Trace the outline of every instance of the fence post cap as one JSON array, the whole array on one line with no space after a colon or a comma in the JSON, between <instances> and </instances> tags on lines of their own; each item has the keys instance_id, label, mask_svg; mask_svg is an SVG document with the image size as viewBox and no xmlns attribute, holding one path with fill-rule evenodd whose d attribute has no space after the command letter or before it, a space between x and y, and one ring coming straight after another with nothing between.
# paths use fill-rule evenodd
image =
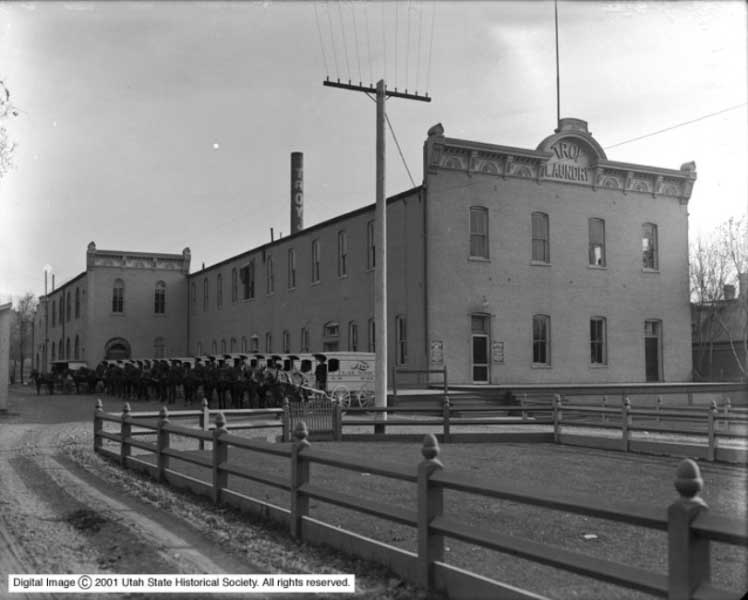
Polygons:
<instances>
[{"instance_id":1,"label":"fence post cap","mask_svg":"<svg viewBox=\"0 0 748 600\"><path fill-rule=\"evenodd\" d=\"M169 414L167 409L166 406L162 406L159 412L159 421L162 422L168 422L168 418Z\"/></svg>"},{"instance_id":2,"label":"fence post cap","mask_svg":"<svg viewBox=\"0 0 748 600\"><path fill-rule=\"evenodd\" d=\"M710 411L715 412L717 411L717 405L716 400L713 399L711 402L710 409Z\"/></svg>"},{"instance_id":3,"label":"fence post cap","mask_svg":"<svg viewBox=\"0 0 748 600\"><path fill-rule=\"evenodd\" d=\"M288 409L290 403L289 400L288 396L284 396L283 401L283 410Z\"/></svg>"},{"instance_id":4,"label":"fence post cap","mask_svg":"<svg viewBox=\"0 0 748 600\"><path fill-rule=\"evenodd\" d=\"M698 464L691 459L684 459L679 464L676 470L676 477L674 485L680 496L681 501L688 501L700 504L706 506L705 502L699 497L699 493L703 490L703 481Z\"/></svg>"},{"instance_id":5,"label":"fence post cap","mask_svg":"<svg viewBox=\"0 0 748 600\"><path fill-rule=\"evenodd\" d=\"M438 457L440 453L440 447L437 439L434 434L429 433L424 436L421 452L422 455L426 460L438 462Z\"/></svg>"},{"instance_id":6,"label":"fence post cap","mask_svg":"<svg viewBox=\"0 0 748 600\"><path fill-rule=\"evenodd\" d=\"M624 399L624 406L627 410L631 409L631 402L629 397L627 395Z\"/></svg>"},{"instance_id":7,"label":"fence post cap","mask_svg":"<svg viewBox=\"0 0 748 600\"><path fill-rule=\"evenodd\" d=\"M296 440L295 444L296 448L301 449L310 446L310 443L307 438L309 434L307 424L303 421L298 421L294 427L293 436Z\"/></svg>"},{"instance_id":8,"label":"fence post cap","mask_svg":"<svg viewBox=\"0 0 748 600\"><path fill-rule=\"evenodd\" d=\"M122 411L123 415L123 417L129 416L131 409L129 402L126 402L123 407Z\"/></svg>"},{"instance_id":9,"label":"fence post cap","mask_svg":"<svg viewBox=\"0 0 748 600\"><path fill-rule=\"evenodd\" d=\"M203 410L207 409L209 406L209 404L207 398L203 397L201 405Z\"/></svg>"},{"instance_id":10,"label":"fence post cap","mask_svg":"<svg viewBox=\"0 0 748 600\"><path fill-rule=\"evenodd\" d=\"M103 404L101 399L100 398L96 400L95 411L97 412L103 412Z\"/></svg>"},{"instance_id":11,"label":"fence post cap","mask_svg":"<svg viewBox=\"0 0 748 600\"><path fill-rule=\"evenodd\" d=\"M221 429L225 430L226 428L226 418L223 412L218 412L215 418L215 422L216 430Z\"/></svg>"}]
</instances>

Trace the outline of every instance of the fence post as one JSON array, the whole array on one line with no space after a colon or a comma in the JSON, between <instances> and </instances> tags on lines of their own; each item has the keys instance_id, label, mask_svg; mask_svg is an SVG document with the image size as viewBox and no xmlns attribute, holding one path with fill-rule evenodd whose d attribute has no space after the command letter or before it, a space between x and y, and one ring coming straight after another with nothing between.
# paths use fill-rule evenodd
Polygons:
<instances>
[{"instance_id":1,"label":"fence post","mask_svg":"<svg viewBox=\"0 0 748 600\"><path fill-rule=\"evenodd\" d=\"M201 405L201 413L199 417L199 428L203 431L209 431L209 419L210 415L208 403L207 398L203 397ZM201 439L199 442L199 449L204 451L205 441Z\"/></svg>"},{"instance_id":2,"label":"fence post","mask_svg":"<svg viewBox=\"0 0 748 600\"><path fill-rule=\"evenodd\" d=\"M520 398L521 416L523 421L527 419L527 410L526 412L527 404L527 393L525 392Z\"/></svg>"},{"instance_id":3,"label":"fence post","mask_svg":"<svg viewBox=\"0 0 748 600\"><path fill-rule=\"evenodd\" d=\"M689 526L699 514L709 508L699 494L703 488L703 482L698 465L692 459L684 459L676 469L675 487L681 497L668 507L668 600L690 600L694 591L702 584L710 581L710 556L709 539L698 536Z\"/></svg>"},{"instance_id":4,"label":"fence post","mask_svg":"<svg viewBox=\"0 0 748 600\"><path fill-rule=\"evenodd\" d=\"M339 401L335 401L333 404L333 416L334 438L337 441L342 441L342 409L341 405Z\"/></svg>"},{"instance_id":5,"label":"fence post","mask_svg":"<svg viewBox=\"0 0 748 600\"><path fill-rule=\"evenodd\" d=\"M662 408L662 396L658 394L656 401L656 406L657 414L656 421L659 425L661 422L661 413L660 415Z\"/></svg>"},{"instance_id":6,"label":"fence post","mask_svg":"<svg viewBox=\"0 0 748 600\"><path fill-rule=\"evenodd\" d=\"M101 450L103 443L103 439L100 434L103 430L103 423L102 419L103 411L103 404L101 399L97 399L94 415L94 452Z\"/></svg>"},{"instance_id":7,"label":"fence post","mask_svg":"<svg viewBox=\"0 0 748 600\"><path fill-rule=\"evenodd\" d=\"M221 469L221 465L228 461L228 445L220 439L223 435L229 433L226 424L226 418L222 412L218 412L215 419L215 427L213 431L213 440L212 457L213 461L212 470L212 497L214 504L219 505L222 501L222 491L227 486L228 474Z\"/></svg>"},{"instance_id":8,"label":"fence post","mask_svg":"<svg viewBox=\"0 0 748 600\"><path fill-rule=\"evenodd\" d=\"M127 468L127 459L131 454L131 447L126 439L131 437L132 427L130 421L130 416L131 408L129 403L124 403L121 419L120 444L120 461L123 468Z\"/></svg>"},{"instance_id":9,"label":"fence post","mask_svg":"<svg viewBox=\"0 0 748 600\"><path fill-rule=\"evenodd\" d=\"M602 421L603 423L607 422L608 418L606 413L605 411L607 408L607 396L603 394L602 399L602 406L603 410L602 417Z\"/></svg>"},{"instance_id":10,"label":"fence post","mask_svg":"<svg viewBox=\"0 0 748 600\"><path fill-rule=\"evenodd\" d=\"M444 540L442 534L431 533L430 524L434 518L441 516L443 508L443 492L441 487L430 485L430 479L434 472L443 469L443 465L438 457L440 450L436 437L432 434L425 434L421 453L424 459L418 464L417 483L417 534L418 538L417 547L417 579L418 585L428 591L432 588L433 578L433 561L442 561L444 552Z\"/></svg>"},{"instance_id":11,"label":"fence post","mask_svg":"<svg viewBox=\"0 0 748 600\"><path fill-rule=\"evenodd\" d=\"M159 414L157 441L157 478L160 482L165 480L165 472L169 465L169 457L163 452L170 447L170 433L163 428L169 423L168 414L168 409L163 405Z\"/></svg>"},{"instance_id":12,"label":"fence post","mask_svg":"<svg viewBox=\"0 0 748 600\"><path fill-rule=\"evenodd\" d=\"M554 394L553 413L553 418L554 440L555 443L560 443L561 428L562 418L562 399L560 394Z\"/></svg>"},{"instance_id":13,"label":"fence post","mask_svg":"<svg viewBox=\"0 0 748 600\"><path fill-rule=\"evenodd\" d=\"M630 434L629 427L631 424L631 417L630 415L631 405L629 397L625 397L622 407L622 444L624 452L628 452L630 448Z\"/></svg>"},{"instance_id":14,"label":"fence post","mask_svg":"<svg viewBox=\"0 0 748 600\"><path fill-rule=\"evenodd\" d=\"M442 412L443 422L443 439L445 443L449 443L451 436L450 409L449 395L445 395L443 399L443 408Z\"/></svg>"},{"instance_id":15,"label":"fence post","mask_svg":"<svg viewBox=\"0 0 748 600\"><path fill-rule=\"evenodd\" d=\"M731 405L731 401L729 397L727 397L724 407L724 426L726 431L729 431L730 425L729 418L729 414L732 408Z\"/></svg>"},{"instance_id":16,"label":"fence post","mask_svg":"<svg viewBox=\"0 0 748 600\"><path fill-rule=\"evenodd\" d=\"M708 439L707 460L712 462L715 461L716 455L717 440L716 437L716 420L718 415L718 411L716 401L712 400L708 415Z\"/></svg>"},{"instance_id":17,"label":"fence post","mask_svg":"<svg viewBox=\"0 0 748 600\"><path fill-rule=\"evenodd\" d=\"M282 431L281 436L282 442L286 442L290 441L290 403L288 397L286 396L283 401L282 409L283 411L281 419Z\"/></svg>"},{"instance_id":18,"label":"fence post","mask_svg":"<svg viewBox=\"0 0 748 600\"><path fill-rule=\"evenodd\" d=\"M299 488L308 483L310 471L308 462L303 460L301 454L304 449L310 446L307 426L303 421L299 421L294 428L294 435L295 441L292 448L291 465L291 495L290 534L296 539L301 539L302 518L309 514L309 498L299 493Z\"/></svg>"}]
</instances>

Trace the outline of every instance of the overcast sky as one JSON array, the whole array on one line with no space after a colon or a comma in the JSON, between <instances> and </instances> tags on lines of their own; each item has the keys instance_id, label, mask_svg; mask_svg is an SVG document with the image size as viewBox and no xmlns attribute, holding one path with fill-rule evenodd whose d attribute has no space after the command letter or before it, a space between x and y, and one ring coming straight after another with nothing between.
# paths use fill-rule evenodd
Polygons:
<instances>
[{"instance_id":1,"label":"overcast sky","mask_svg":"<svg viewBox=\"0 0 748 600\"><path fill-rule=\"evenodd\" d=\"M26 291L43 294L43 267L50 264L59 284L85 270L85 248L92 239L99 248L176 253L191 247L194 271L270 240L269 227L288 235L290 152L305 153L305 227L375 201L375 106L364 94L323 87L325 75L369 83L384 76L389 86L430 93L433 103L390 99L386 109L416 184L422 180L422 145L429 127L441 121L447 136L534 149L556 126L553 2L322 2L148 3L4 2L0 4L0 74L21 114L6 125L17 146L15 169L0 181L0 302ZM674 168L694 159L699 174L689 206L691 238L730 217L747 213L746 10L745 2L563 2L559 2L562 116L583 118L611 160ZM386 192L393 195L412 186L392 138L388 136ZM626 145L611 145L714 113L721 113Z\"/></svg>"}]
</instances>

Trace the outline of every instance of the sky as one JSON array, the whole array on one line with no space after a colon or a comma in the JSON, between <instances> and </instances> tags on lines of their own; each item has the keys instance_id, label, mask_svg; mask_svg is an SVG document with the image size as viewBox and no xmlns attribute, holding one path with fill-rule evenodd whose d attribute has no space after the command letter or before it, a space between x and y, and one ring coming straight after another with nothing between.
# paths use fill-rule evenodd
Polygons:
<instances>
[{"instance_id":1,"label":"sky","mask_svg":"<svg viewBox=\"0 0 748 600\"><path fill-rule=\"evenodd\" d=\"M388 87L430 94L431 103L390 98L386 109L405 161L388 132L386 192L389 196L413 187L404 162L418 185L422 178L422 146L430 126L442 122L446 136L533 149L556 128L554 6L552 2L163 2L0 2L0 74L19 116L0 121L16 145L13 168L0 182L0 303L27 292L44 294L44 268L55 274L57 286L85 270L86 245L93 240L100 249L177 253L190 246L193 272L269 241L271 226L276 236L289 234L290 153L304 152L305 227L375 202L375 106L365 94L322 86L325 77L369 85L384 77ZM745 216L748 206L747 23L745 2L558 2L561 116L584 119L610 160L677 169L685 162L696 161L698 176L689 205L691 240L729 218Z\"/></svg>"}]
</instances>

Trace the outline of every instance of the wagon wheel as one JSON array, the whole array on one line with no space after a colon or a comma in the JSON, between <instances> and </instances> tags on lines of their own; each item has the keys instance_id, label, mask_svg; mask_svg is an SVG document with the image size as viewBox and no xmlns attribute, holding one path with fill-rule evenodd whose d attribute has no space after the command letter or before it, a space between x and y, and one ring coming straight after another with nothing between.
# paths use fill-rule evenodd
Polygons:
<instances>
[{"instance_id":1,"label":"wagon wheel","mask_svg":"<svg viewBox=\"0 0 748 600\"><path fill-rule=\"evenodd\" d=\"M330 395L339 402L342 408L347 409L351 407L351 394L347 387L343 385L337 385L332 391Z\"/></svg>"},{"instance_id":2,"label":"wagon wheel","mask_svg":"<svg viewBox=\"0 0 748 600\"><path fill-rule=\"evenodd\" d=\"M373 407L375 404L375 396L373 384L369 382L363 384L357 393L359 406L363 408L369 407Z\"/></svg>"}]
</instances>

